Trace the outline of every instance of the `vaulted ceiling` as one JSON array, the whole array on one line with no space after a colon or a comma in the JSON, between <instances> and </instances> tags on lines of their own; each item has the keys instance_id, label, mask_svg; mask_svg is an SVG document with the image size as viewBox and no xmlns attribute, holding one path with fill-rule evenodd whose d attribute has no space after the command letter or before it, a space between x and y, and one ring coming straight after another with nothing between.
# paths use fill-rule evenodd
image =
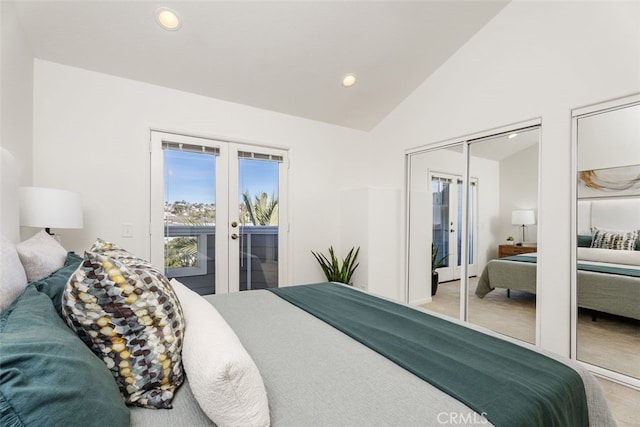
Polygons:
<instances>
[{"instance_id":1,"label":"vaulted ceiling","mask_svg":"<svg viewBox=\"0 0 640 427\"><path fill-rule=\"evenodd\" d=\"M215 1L19 1L15 3L21 25L35 57L51 61L269 110L362 130L370 130L378 123L504 7L508 1ZM179 31L165 31L155 21L155 11L162 6L174 9L182 20ZM357 74L358 82L348 89L341 85L342 77L349 73Z\"/></svg>"}]
</instances>

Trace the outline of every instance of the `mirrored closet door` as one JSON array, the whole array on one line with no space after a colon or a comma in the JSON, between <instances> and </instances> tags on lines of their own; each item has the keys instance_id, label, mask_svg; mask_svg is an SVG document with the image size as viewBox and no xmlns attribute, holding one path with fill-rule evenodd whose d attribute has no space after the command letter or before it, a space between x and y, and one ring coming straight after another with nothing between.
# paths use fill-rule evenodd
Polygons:
<instances>
[{"instance_id":1,"label":"mirrored closet door","mask_svg":"<svg viewBox=\"0 0 640 427\"><path fill-rule=\"evenodd\" d=\"M576 151L575 259L576 267L573 275L574 329L573 355L579 360L587 363L609 376L625 381L625 378L640 379L640 94L574 111L573 132Z\"/></svg>"},{"instance_id":2,"label":"mirrored closet door","mask_svg":"<svg viewBox=\"0 0 640 427\"><path fill-rule=\"evenodd\" d=\"M438 308L440 313L453 317L460 317L460 281L462 261L461 257L463 209L463 177L465 166L461 142L437 149L419 152L409 156L408 170L409 174L409 216L410 230L408 238L409 250L408 289L409 303L417 305L430 304L437 293L441 302Z\"/></svg>"},{"instance_id":3,"label":"mirrored closet door","mask_svg":"<svg viewBox=\"0 0 640 427\"><path fill-rule=\"evenodd\" d=\"M432 148L419 149L407 154L409 212L408 225L408 302L445 315L462 319L528 342L535 343L536 317L536 264L538 177L539 124L534 123L445 143Z\"/></svg>"},{"instance_id":4,"label":"mirrored closet door","mask_svg":"<svg viewBox=\"0 0 640 427\"><path fill-rule=\"evenodd\" d=\"M468 318L469 322L480 325L509 336L535 344L537 265L538 167L539 129L536 127L474 141L469 144L469 169L471 177L477 177L478 209L479 233L474 241L478 260L477 264L483 267L476 275L470 274Z\"/></svg>"}]
</instances>

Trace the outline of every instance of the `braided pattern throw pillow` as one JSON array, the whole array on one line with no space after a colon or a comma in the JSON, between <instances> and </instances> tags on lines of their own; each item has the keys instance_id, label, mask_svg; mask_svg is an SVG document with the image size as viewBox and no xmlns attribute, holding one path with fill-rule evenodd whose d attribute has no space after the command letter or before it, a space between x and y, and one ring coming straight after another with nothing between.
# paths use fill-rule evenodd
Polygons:
<instances>
[{"instance_id":1,"label":"braided pattern throw pillow","mask_svg":"<svg viewBox=\"0 0 640 427\"><path fill-rule=\"evenodd\" d=\"M174 393L183 381L183 370L181 357L184 329L183 313L178 299L167 279L148 263L122 251L120 260L102 253L85 252L83 262L68 281L63 298L63 315L68 324L80 337L104 362L111 371L127 404L152 408L170 408Z\"/></svg>"}]
</instances>

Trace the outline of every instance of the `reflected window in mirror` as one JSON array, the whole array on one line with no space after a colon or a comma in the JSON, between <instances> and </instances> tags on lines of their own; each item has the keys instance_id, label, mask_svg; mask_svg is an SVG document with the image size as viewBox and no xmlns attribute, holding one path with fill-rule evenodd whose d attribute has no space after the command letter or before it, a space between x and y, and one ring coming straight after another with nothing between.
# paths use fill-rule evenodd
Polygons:
<instances>
[{"instance_id":1,"label":"reflected window in mirror","mask_svg":"<svg viewBox=\"0 0 640 427\"><path fill-rule=\"evenodd\" d=\"M576 253L576 270L573 276L575 327L574 356L579 360L609 372L614 379L628 377L640 380L640 95L574 111L574 138L576 149Z\"/></svg>"},{"instance_id":2,"label":"reflected window in mirror","mask_svg":"<svg viewBox=\"0 0 640 427\"><path fill-rule=\"evenodd\" d=\"M411 154L408 159L409 185L408 277L407 292L409 304L424 305L433 302L435 295L447 302L435 310L442 314L458 318L460 313L460 270L462 262L460 256L462 213L462 186L465 163L463 155L462 143Z\"/></svg>"}]
</instances>

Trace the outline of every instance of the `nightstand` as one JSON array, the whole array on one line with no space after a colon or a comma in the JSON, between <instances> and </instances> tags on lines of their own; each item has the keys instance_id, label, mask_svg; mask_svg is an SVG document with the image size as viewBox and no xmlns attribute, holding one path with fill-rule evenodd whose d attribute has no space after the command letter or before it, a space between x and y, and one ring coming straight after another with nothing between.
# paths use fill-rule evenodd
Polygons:
<instances>
[{"instance_id":1,"label":"nightstand","mask_svg":"<svg viewBox=\"0 0 640 427\"><path fill-rule=\"evenodd\" d=\"M506 245L499 245L498 250L498 254L499 258L516 255L528 253L532 253L537 251L537 246L528 246Z\"/></svg>"}]
</instances>

